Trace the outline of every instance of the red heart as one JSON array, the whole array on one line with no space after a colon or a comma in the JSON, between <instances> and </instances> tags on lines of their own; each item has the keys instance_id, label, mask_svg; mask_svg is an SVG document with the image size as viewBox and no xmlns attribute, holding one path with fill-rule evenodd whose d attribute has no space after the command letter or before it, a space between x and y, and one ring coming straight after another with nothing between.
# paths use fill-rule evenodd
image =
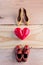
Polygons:
<instances>
[{"instance_id":1,"label":"red heart","mask_svg":"<svg viewBox=\"0 0 43 65\"><path fill-rule=\"evenodd\" d=\"M24 28L22 31L21 28L16 28L14 32L16 35L18 37L22 40L26 38L30 32L31 31L27 28Z\"/></svg>"}]
</instances>

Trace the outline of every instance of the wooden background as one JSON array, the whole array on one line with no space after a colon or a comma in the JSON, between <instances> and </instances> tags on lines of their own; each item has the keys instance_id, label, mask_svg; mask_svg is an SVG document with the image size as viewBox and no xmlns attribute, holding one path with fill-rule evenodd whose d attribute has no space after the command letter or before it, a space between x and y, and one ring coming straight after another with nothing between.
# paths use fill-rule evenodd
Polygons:
<instances>
[{"instance_id":1,"label":"wooden background","mask_svg":"<svg viewBox=\"0 0 43 65\"><path fill-rule=\"evenodd\" d=\"M35 48L43 48L43 25L30 25L28 26L24 25L26 26L22 25L21 26L13 25L4 25L6 26L2 25L0 27L0 48L6 48L4 47L8 48L6 47L12 48L16 45L19 44L26 45L24 44L29 44L30 47ZM29 28L30 29L30 33L28 37L26 39L22 40L21 40L18 38L16 36L13 31L16 29L14 28L16 28L19 27L23 29L25 27ZM25 41L25 42L24 43L24 41Z\"/></svg>"},{"instance_id":2,"label":"wooden background","mask_svg":"<svg viewBox=\"0 0 43 65\"><path fill-rule=\"evenodd\" d=\"M0 16L3 18L0 18L0 65L43 65L43 0L0 0ZM17 45L20 44L23 46L26 44L28 44L31 49L30 50L30 54L27 62L23 63L25 62L18 63L15 58L14 49L16 45ZM21 6L22 9L23 7L26 8L28 17L29 17L30 21L30 25L28 26L24 25L24 24L20 26L17 26L16 23L16 19L18 10ZM16 27L19 27L23 29L25 27L29 28L31 32L29 36L24 40L19 40L21 39L17 38L13 32Z\"/></svg>"},{"instance_id":3,"label":"wooden background","mask_svg":"<svg viewBox=\"0 0 43 65\"><path fill-rule=\"evenodd\" d=\"M20 65L18 64L23 65L27 65L25 64L32 65L39 65L37 64L42 65L43 65L43 25L31 25L27 26L21 25L22 26L12 25L0 25L0 64L3 65ZM30 50L30 54L27 62L23 63L25 62L18 63L15 58L14 49L16 45L17 45L20 44L23 46L26 44L28 44L31 49ZM31 33L30 34L25 40L21 40L17 38L13 32L16 27L19 27L23 29L24 27L28 27L30 29ZM25 41L25 42L24 43L24 41Z\"/></svg>"},{"instance_id":4,"label":"wooden background","mask_svg":"<svg viewBox=\"0 0 43 65\"><path fill-rule=\"evenodd\" d=\"M4 17L0 20L0 24L15 24L13 23L17 20L16 19L18 12L19 8L25 8L27 12L27 14L30 20L30 24L43 24L43 0L0 0L0 16Z\"/></svg>"}]
</instances>

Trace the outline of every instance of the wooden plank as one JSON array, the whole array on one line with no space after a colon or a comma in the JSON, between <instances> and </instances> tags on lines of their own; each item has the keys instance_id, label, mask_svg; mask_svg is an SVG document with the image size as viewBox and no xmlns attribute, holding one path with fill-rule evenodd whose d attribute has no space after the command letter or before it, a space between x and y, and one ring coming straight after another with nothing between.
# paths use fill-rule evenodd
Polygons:
<instances>
[{"instance_id":1,"label":"wooden plank","mask_svg":"<svg viewBox=\"0 0 43 65\"><path fill-rule=\"evenodd\" d=\"M0 19L0 24L15 24L16 20L16 19L18 15L17 16L19 8L25 8L27 12L28 18L29 16L30 24L43 24L43 0L0 0L0 17L1 15L2 19Z\"/></svg>"},{"instance_id":2,"label":"wooden plank","mask_svg":"<svg viewBox=\"0 0 43 65\"><path fill-rule=\"evenodd\" d=\"M0 48L12 48L18 44L20 44L24 46L26 44L28 44L30 47L35 48L43 48L43 25L32 25L26 26L22 25L22 26L11 25L7 26L9 25L6 26L2 25L4 26L0 26ZM31 32L29 36L24 40L21 40L18 38L17 37L13 32L15 29L16 28L19 27L23 29L25 27L29 28ZM24 41L25 41L25 42L24 43Z\"/></svg>"},{"instance_id":3,"label":"wooden plank","mask_svg":"<svg viewBox=\"0 0 43 65\"><path fill-rule=\"evenodd\" d=\"M13 51L14 51L14 48L9 48L11 49L0 49L0 64L3 65L20 65L18 64L23 65L27 65L25 64L30 65L43 65L43 49L31 49L30 52L29 57L27 61L28 62L24 62L18 63L16 60L15 55Z\"/></svg>"}]
</instances>

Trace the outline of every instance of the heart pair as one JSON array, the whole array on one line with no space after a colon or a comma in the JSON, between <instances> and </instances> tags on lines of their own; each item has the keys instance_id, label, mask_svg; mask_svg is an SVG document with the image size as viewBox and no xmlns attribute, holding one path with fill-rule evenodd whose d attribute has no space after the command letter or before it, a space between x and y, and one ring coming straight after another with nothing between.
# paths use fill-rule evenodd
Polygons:
<instances>
[{"instance_id":1,"label":"heart pair","mask_svg":"<svg viewBox=\"0 0 43 65\"><path fill-rule=\"evenodd\" d=\"M23 30L20 28L16 28L14 31L14 32L18 38L21 38L19 39L24 40L30 33L30 29L26 28L23 29Z\"/></svg>"},{"instance_id":2,"label":"heart pair","mask_svg":"<svg viewBox=\"0 0 43 65\"><path fill-rule=\"evenodd\" d=\"M28 58L29 52L30 54L30 49L28 45L25 45L23 48L21 45L17 45L15 48L15 52L16 60L19 62L23 61L26 62Z\"/></svg>"}]
</instances>

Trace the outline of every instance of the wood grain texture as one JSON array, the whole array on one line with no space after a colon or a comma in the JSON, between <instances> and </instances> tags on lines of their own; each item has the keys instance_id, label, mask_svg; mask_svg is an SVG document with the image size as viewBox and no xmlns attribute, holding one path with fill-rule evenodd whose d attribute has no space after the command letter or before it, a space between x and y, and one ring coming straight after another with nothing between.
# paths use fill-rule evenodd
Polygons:
<instances>
[{"instance_id":1,"label":"wood grain texture","mask_svg":"<svg viewBox=\"0 0 43 65\"><path fill-rule=\"evenodd\" d=\"M31 25L27 26L21 25L22 26L10 25L5 26L7 25L3 26L5 25L1 25L0 28L0 48L12 48L18 44L20 44L24 46L26 44L28 44L30 47L35 48L43 48L43 25ZM16 28L19 27L23 29L25 27L29 28L31 32L30 31L30 35L24 40L21 40L18 38L17 37L14 33L13 30L14 32L15 28Z\"/></svg>"},{"instance_id":2,"label":"wood grain texture","mask_svg":"<svg viewBox=\"0 0 43 65\"><path fill-rule=\"evenodd\" d=\"M43 0L0 0L0 16L3 18L0 18L0 24L3 24L3 25L0 25L0 65L43 65L43 48L42 50L43 46L43 25L40 24L43 24ZM18 45L19 44L23 46L26 44L28 44L30 48L32 47L32 50L31 48L30 50L30 54L27 62L26 63L20 62L22 63L18 63L15 58L14 49L16 45ZM28 26L21 25L19 26L16 25L16 20L19 8L25 8L27 10L27 14L29 18L30 22L30 25ZM16 27L19 27L23 29L24 27L28 27L29 28L31 32L29 36L24 40L19 40L21 39L17 38L13 32ZM12 25L8 25L7 24L11 24ZM6 24L6 25L5 26L4 24ZM33 25L34 24L36 25ZM39 24L41 25L38 25Z\"/></svg>"},{"instance_id":3,"label":"wood grain texture","mask_svg":"<svg viewBox=\"0 0 43 65\"><path fill-rule=\"evenodd\" d=\"M0 0L0 16L4 17L1 19L0 20L0 24L15 24L16 18L18 15L17 16L19 8L25 8L27 12L27 14L30 20L30 24L43 24L43 0Z\"/></svg>"},{"instance_id":4,"label":"wood grain texture","mask_svg":"<svg viewBox=\"0 0 43 65\"><path fill-rule=\"evenodd\" d=\"M43 65L43 49L31 49L30 52L27 62L23 62L19 63L16 61L14 51L13 53L14 49L15 48L12 48L8 49L0 49L0 64L3 65Z\"/></svg>"}]
</instances>

